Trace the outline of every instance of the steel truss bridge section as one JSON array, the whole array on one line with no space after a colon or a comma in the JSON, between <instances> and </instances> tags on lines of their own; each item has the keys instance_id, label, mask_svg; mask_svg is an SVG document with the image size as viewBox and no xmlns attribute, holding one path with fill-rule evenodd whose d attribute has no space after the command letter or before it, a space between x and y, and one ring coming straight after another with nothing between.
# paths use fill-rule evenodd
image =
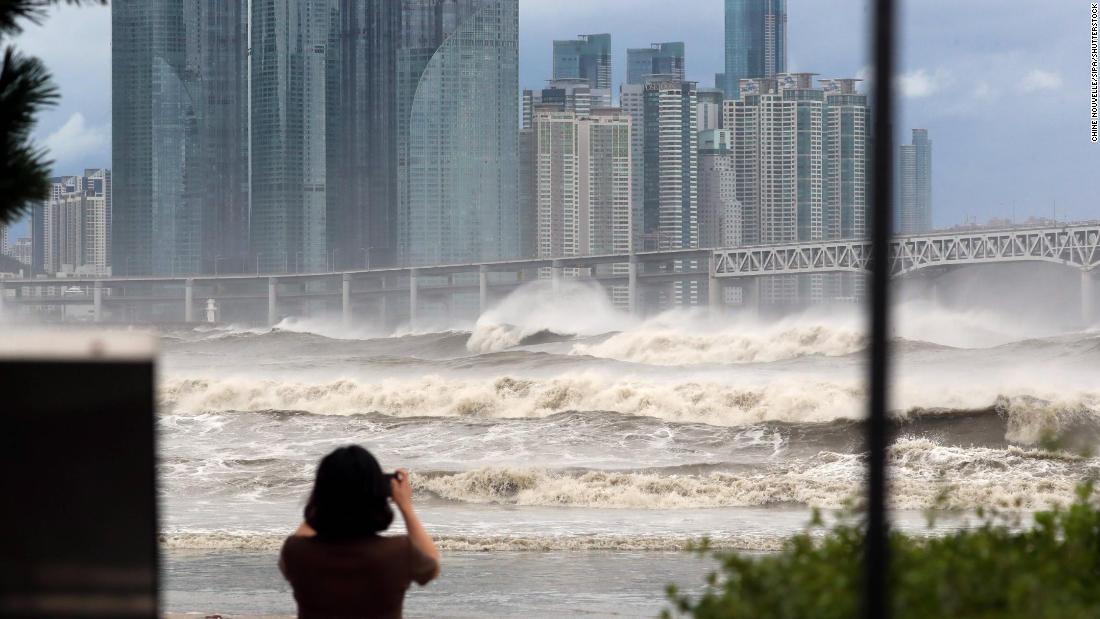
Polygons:
<instances>
[{"instance_id":1,"label":"steel truss bridge section","mask_svg":"<svg viewBox=\"0 0 1100 619\"><path fill-rule=\"evenodd\" d=\"M926 269L968 265L1022 262L1045 262L1059 264L1089 272L1100 267L1100 224L1058 227L945 233L900 237L891 242L889 257L892 275L903 276ZM713 262L714 276L720 278L740 278L774 275L867 272L874 263L869 242L855 241L829 241L766 246L755 246L715 251Z\"/></svg>"}]
</instances>

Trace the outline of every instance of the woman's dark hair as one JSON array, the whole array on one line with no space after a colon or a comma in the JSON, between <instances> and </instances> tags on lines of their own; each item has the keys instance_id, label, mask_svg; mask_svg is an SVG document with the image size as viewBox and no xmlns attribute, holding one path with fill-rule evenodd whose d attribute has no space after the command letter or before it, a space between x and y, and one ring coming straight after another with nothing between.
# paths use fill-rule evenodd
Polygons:
<instances>
[{"instance_id":1,"label":"woman's dark hair","mask_svg":"<svg viewBox=\"0 0 1100 619\"><path fill-rule=\"evenodd\" d=\"M305 520L317 533L319 539L344 540L365 537L387 529L393 521L393 512L388 503L390 481L385 477L377 460L364 448L353 445L336 449L321 460L313 489L305 510Z\"/></svg>"}]
</instances>

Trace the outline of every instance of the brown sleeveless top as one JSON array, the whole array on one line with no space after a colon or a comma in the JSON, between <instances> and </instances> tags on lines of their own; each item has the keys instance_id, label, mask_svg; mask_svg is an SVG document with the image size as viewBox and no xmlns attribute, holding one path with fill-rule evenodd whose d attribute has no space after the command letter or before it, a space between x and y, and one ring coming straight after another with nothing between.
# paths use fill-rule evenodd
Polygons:
<instances>
[{"instance_id":1,"label":"brown sleeveless top","mask_svg":"<svg viewBox=\"0 0 1100 619\"><path fill-rule=\"evenodd\" d=\"M291 536L283 544L279 565L292 587L301 619L400 619L405 593L412 581L424 585L430 580L437 567L436 561L416 549L405 535L388 537L373 536L357 540L338 542L326 542L313 537Z\"/></svg>"}]
</instances>

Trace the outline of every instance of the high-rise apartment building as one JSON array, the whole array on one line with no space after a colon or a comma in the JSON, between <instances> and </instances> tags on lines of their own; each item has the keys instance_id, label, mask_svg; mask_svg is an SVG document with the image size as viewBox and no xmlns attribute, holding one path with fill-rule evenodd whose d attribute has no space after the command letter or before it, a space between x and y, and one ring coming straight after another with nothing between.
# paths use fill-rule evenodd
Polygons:
<instances>
[{"instance_id":1,"label":"high-rise apartment building","mask_svg":"<svg viewBox=\"0 0 1100 619\"><path fill-rule=\"evenodd\" d=\"M522 125L525 129L531 127L535 108L550 109L575 112L578 116L585 117L589 116L594 108L610 107L610 91L598 91L594 92L585 79L562 79L550 81L545 89L537 91L525 89L522 95L523 112L522 117Z\"/></svg>"},{"instance_id":2,"label":"high-rise apartment building","mask_svg":"<svg viewBox=\"0 0 1100 619\"><path fill-rule=\"evenodd\" d=\"M699 212L700 246L706 248L726 248L741 245L742 227L741 205L736 196L736 176L730 131L713 129L700 132L699 145Z\"/></svg>"},{"instance_id":3,"label":"high-rise apartment building","mask_svg":"<svg viewBox=\"0 0 1100 619\"><path fill-rule=\"evenodd\" d=\"M33 251L31 238L27 237L20 237L9 245L9 256L29 267L32 263L32 257Z\"/></svg>"},{"instance_id":4,"label":"high-rise apartment building","mask_svg":"<svg viewBox=\"0 0 1100 619\"><path fill-rule=\"evenodd\" d=\"M647 249L697 247L699 240L698 215L697 104L696 83L676 80L650 82L645 85L644 100L644 190L642 219L643 243Z\"/></svg>"},{"instance_id":5,"label":"high-rise apartment building","mask_svg":"<svg viewBox=\"0 0 1100 619\"><path fill-rule=\"evenodd\" d=\"M683 42L653 43L649 48L633 48L627 50L627 84L644 84L646 76L659 75L666 79L685 80L685 46Z\"/></svg>"},{"instance_id":6,"label":"high-rise apartment building","mask_svg":"<svg viewBox=\"0 0 1100 619\"><path fill-rule=\"evenodd\" d=\"M900 229L902 234L917 234L931 231L933 226L932 185L932 144L926 129L912 129L912 144L900 146L899 166L900 170Z\"/></svg>"},{"instance_id":7,"label":"high-rise apartment building","mask_svg":"<svg viewBox=\"0 0 1100 619\"><path fill-rule=\"evenodd\" d=\"M600 109L587 116L540 107L533 118L532 135L535 142L533 165L538 257L547 258L631 252L632 246L630 118L616 109ZM627 264L597 266L597 272L624 275L628 268ZM616 303L627 304L629 291L621 287L611 287L612 298Z\"/></svg>"},{"instance_id":8,"label":"high-rise apartment building","mask_svg":"<svg viewBox=\"0 0 1100 619\"><path fill-rule=\"evenodd\" d=\"M247 30L247 1L201 2L178 0L116 0L112 5L113 170L116 178L112 227L115 273L122 275L155 274L188 274L213 271L219 261L224 269L242 269L248 249Z\"/></svg>"},{"instance_id":9,"label":"high-rise apartment building","mask_svg":"<svg viewBox=\"0 0 1100 619\"><path fill-rule=\"evenodd\" d=\"M630 118L631 124L630 146L631 150L632 186L632 242L634 247L643 248L642 237L644 231L642 226L645 191L645 89L644 84L623 84L620 88L620 105L622 112Z\"/></svg>"},{"instance_id":10,"label":"high-rise apartment building","mask_svg":"<svg viewBox=\"0 0 1100 619\"><path fill-rule=\"evenodd\" d=\"M9 239L9 231L8 226L0 223L0 255L10 255L11 248L10 246L11 242Z\"/></svg>"},{"instance_id":11,"label":"high-rise apartment building","mask_svg":"<svg viewBox=\"0 0 1100 619\"><path fill-rule=\"evenodd\" d=\"M112 233L111 229L112 189L111 171L104 169L89 169L81 176L65 176L52 179L49 198L32 209L32 236L39 245L32 249L37 256L31 260L36 261L35 268L49 274L108 276L112 274Z\"/></svg>"},{"instance_id":12,"label":"high-rise apartment building","mask_svg":"<svg viewBox=\"0 0 1100 619\"><path fill-rule=\"evenodd\" d=\"M851 79L821 80L820 84L825 94L824 140L825 196L823 211L823 234L825 239L851 239L866 238L868 230L868 205L870 186L870 154L871 116L868 95L856 91L857 80ZM823 276L823 293L824 300L843 300L857 302L864 298L866 289L864 277L860 274L843 273Z\"/></svg>"},{"instance_id":13,"label":"high-rise apartment building","mask_svg":"<svg viewBox=\"0 0 1100 619\"><path fill-rule=\"evenodd\" d=\"M610 93L612 78L611 34L598 34L580 35L576 40L558 40L553 42L553 80L574 79L585 79L592 90L604 90Z\"/></svg>"},{"instance_id":14,"label":"high-rise apartment building","mask_svg":"<svg viewBox=\"0 0 1100 619\"><path fill-rule=\"evenodd\" d=\"M398 222L399 261L409 265L439 264L515 257L521 253L518 166L518 0L406 0L403 31L405 42L399 64L399 91L410 98L399 102L399 113L408 112L407 120L399 120L400 203Z\"/></svg>"},{"instance_id":15,"label":"high-rise apartment building","mask_svg":"<svg viewBox=\"0 0 1100 619\"><path fill-rule=\"evenodd\" d=\"M617 110L609 109L599 110L591 116L541 109L535 115L533 128L536 144L534 165L537 202L538 257L550 258L608 253L629 253L631 246L631 213L630 118Z\"/></svg>"},{"instance_id":16,"label":"high-rise apartment building","mask_svg":"<svg viewBox=\"0 0 1100 619\"><path fill-rule=\"evenodd\" d=\"M738 99L741 80L772 77L787 71L787 0L725 0L725 71L722 75L726 96L731 99Z\"/></svg>"},{"instance_id":17,"label":"high-rise apartment building","mask_svg":"<svg viewBox=\"0 0 1100 619\"><path fill-rule=\"evenodd\" d=\"M743 80L740 85L741 98L725 103L725 125L732 133L738 197L743 207L744 244L772 244L838 238L859 238L866 232L868 168L867 164L870 118L866 95L855 92L855 80L824 80L819 87L813 84L813 73L782 74L773 79ZM858 295L854 284L827 282L827 278L817 276L808 278L786 277L764 278L761 288L763 302L788 303Z\"/></svg>"}]
</instances>

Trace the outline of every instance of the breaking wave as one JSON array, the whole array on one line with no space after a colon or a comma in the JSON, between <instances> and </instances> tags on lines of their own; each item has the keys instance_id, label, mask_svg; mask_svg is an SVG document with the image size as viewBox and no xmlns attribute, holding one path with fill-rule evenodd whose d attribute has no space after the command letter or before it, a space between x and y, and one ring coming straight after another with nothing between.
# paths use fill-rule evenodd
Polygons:
<instances>
[{"instance_id":1,"label":"breaking wave","mask_svg":"<svg viewBox=\"0 0 1100 619\"><path fill-rule=\"evenodd\" d=\"M823 452L811 458L752 472L715 472L703 475L666 475L659 472L556 471L536 469L492 468L455 473L413 474L413 487L443 499L462 503L658 510L692 508L744 507L790 504L836 509L859 497L865 488L866 463L863 455ZM934 507L969 510L981 507L1029 511L1072 502L1077 483L1099 471L1097 462L1071 456L1015 447L1000 449L950 447L925 438L903 438L890 447L891 505L898 509L922 509Z\"/></svg>"},{"instance_id":2,"label":"breaking wave","mask_svg":"<svg viewBox=\"0 0 1100 619\"><path fill-rule=\"evenodd\" d=\"M545 380L506 377L481 380L451 380L431 376L418 379L390 379L368 383L346 380L315 384L239 378L174 380L161 387L161 403L177 412L248 411L282 410L331 415L378 413L398 417L456 417L515 418L544 417L566 411L599 411L653 417L671 421L689 421L723 425L740 425L764 421L821 422L853 417L862 410L862 389L838 384L797 381L770 384L765 388L741 388L723 384L703 382L664 384L646 380L614 379L595 374L582 373Z\"/></svg>"},{"instance_id":3,"label":"breaking wave","mask_svg":"<svg viewBox=\"0 0 1100 619\"><path fill-rule=\"evenodd\" d=\"M810 323L800 320L783 320L769 325L709 320L696 311L677 311L666 313L630 330L614 334L601 342L576 344L572 353L646 364L678 366L701 364L765 363L813 355L842 356L864 350L867 340L862 330L853 325L831 325Z\"/></svg>"},{"instance_id":4,"label":"breaking wave","mask_svg":"<svg viewBox=\"0 0 1100 619\"><path fill-rule=\"evenodd\" d=\"M676 422L696 422L727 427L765 422L820 423L863 417L867 394L859 381L848 383L823 380L771 379L766 382L746 380L743 384L708 382L662 382L649 379L613 378L595 372L564 375L550 379L504 377L493 379L447 379L436 376L363 382L349 379L315 383L243 378L168 380L160 388L160 401L169 410L181 414L238 411L297 411L321 415L379 414L396 417L540 418L571 411L597 411L649 417ZM931 414L991 410L1009 419L1008 440L1031 443L1076 422L1095 421L1100 407L1100 392L1034 392L1011 396L970 388L957 393L923 384L899 387L899 419Z\"/></svg>"}]
</instances>

